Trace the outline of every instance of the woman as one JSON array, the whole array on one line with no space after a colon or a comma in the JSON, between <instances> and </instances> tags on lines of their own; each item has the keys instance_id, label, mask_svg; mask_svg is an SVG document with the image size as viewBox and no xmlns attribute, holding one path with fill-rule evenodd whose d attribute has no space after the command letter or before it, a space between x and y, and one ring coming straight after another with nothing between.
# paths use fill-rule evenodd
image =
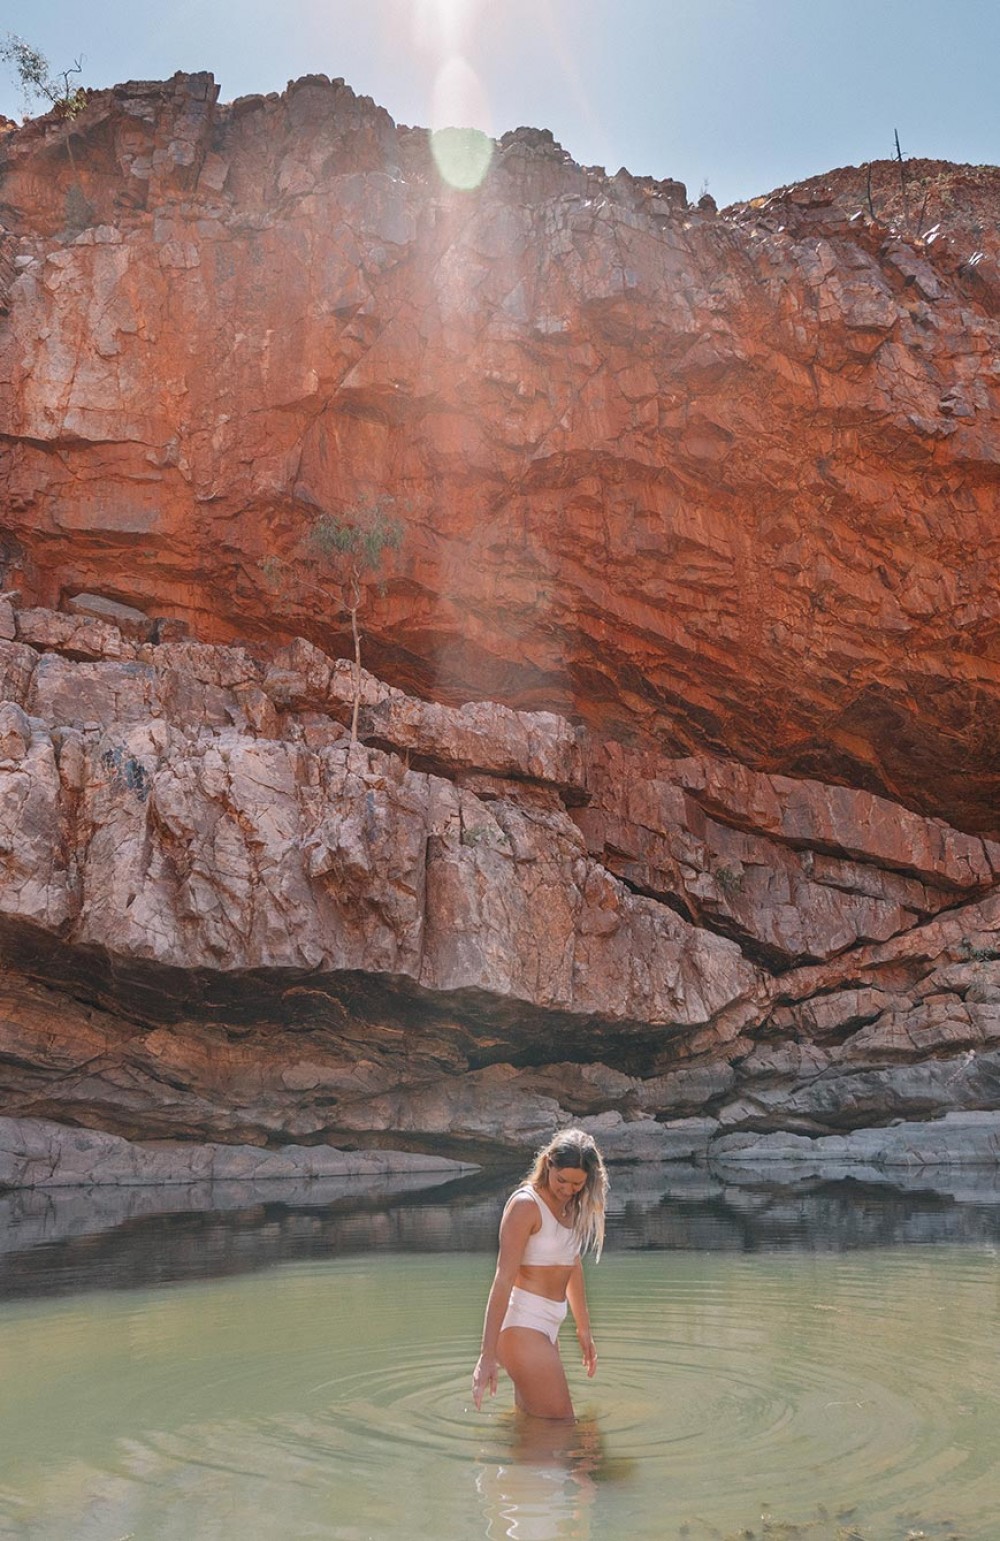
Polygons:
<instances>
[{"instance_id":1,"label":"woman","mask_svg":"<svg viewBox=\"0 0 1000 1541\"><path fill-rule=\"evenodd\" d=\"M604 1236L604 1215L608 1181L602 1158L591 1136L573 1129L559 1133L537 1156L525 1184L514 1193L506 1205L500 1227L498 1263L486 1310L481 1354L473 1376L473 1397L478 1411L486 1390L495 1396L500 1365L514 1382L516 1406L526 1413L547 1419L573 1419L574 1412L557 1344L558 1330L568 1308L572 1311L587 1376L595 1375L597 1354L590 1328L580 1253L591 1245L599 1258Z\"/></svg>"}]
</instances>

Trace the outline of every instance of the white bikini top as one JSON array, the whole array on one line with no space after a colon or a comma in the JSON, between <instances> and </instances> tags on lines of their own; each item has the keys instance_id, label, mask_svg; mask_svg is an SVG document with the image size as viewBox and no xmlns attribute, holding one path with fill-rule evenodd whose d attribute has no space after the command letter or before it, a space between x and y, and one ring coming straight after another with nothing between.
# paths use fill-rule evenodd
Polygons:
<instances>
[{"instance_id":1,"label":"white bikini top","mask_svg":"<svg viewBox=\"0 0 1000 1541\"><path fill-rule=\"evenodd\" d=\"M529 1235L521 1260L524 1264L539 1266L573 1266L580 1253L580 1243L572 1229L559 1223L549 1208L530 1184L526 1184L511 1197L528 1194L536 1201L541 1217L541 1230Z\"/></svg>"}]
</instances>

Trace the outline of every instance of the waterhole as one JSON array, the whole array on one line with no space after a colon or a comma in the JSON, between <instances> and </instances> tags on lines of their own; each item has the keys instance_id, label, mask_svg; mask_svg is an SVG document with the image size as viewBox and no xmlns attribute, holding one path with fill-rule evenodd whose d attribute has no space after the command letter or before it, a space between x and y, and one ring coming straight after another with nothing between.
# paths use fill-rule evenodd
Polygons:
<instances>
[{"instance_id":1,"label":"waterhole","mask_svg":"<svg viewBox=\"0 0 1000 1541\"><path fill-rule=\"evenodd\" d=\"M686 1201L682 1227L670 1224L669 1194L613 1216L604 1259L586 1270L600 1366L593 1382L582 1375L570 1323L561 1338L580 1421L571 1429L531 1430L512 1415L509 1384L477 1415L468 1390L493 1263L488 1246L501 1194L470 1206L459 1198L378 1210L375 1228L345 1214L331 1231L320 1210L291 1226L280 1205L246 1220L263 1244L284 1230L287 1245L246 1271L210 1277L164 1264L164 1227L181 1236L189 1265L205 1236L166 1217L144 1219L146 1253L134 1225L119 1237L129 1288L113 1276L116 1235L88 1239L105 1270L90 1278L75 1253L73 1282L57 1293L20 1288L0 1303L0 1536L25 1541L437 1541L568 1538L766 1538L787 1541L905 1541L917 1537L993 1541L1000 1535L1000 1385L995 1361L1000 1314L1000 1272L988 1226L974 1226L972 1240L836 1246L721 1246L705 1212L707 1246L688 1245L698 1206ZM137 1256L155 1256L162 1281L135 1278ZM34 1251L39 1280L51 1279L59 1256Z\"/></svg>"}]
</instances>

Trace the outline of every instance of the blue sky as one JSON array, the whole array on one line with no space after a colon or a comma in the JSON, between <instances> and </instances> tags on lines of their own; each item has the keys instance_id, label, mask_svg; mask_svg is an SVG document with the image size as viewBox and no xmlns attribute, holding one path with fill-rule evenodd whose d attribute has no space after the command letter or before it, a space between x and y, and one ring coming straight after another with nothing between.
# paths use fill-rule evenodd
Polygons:
<instances>
[{"instance_id":1,"label":"blue sky","mask_svg":"<svg viewBox=\"0 0 1000 1541\"><path fill-rule=\"evenodd\" d=\"M0 0L0 33L16 32L40 48L56 70L85 55L84 83L101 87L128 78L163 78L178 70L211 69L225 99L283 88L287 80L312 71L342 76L360 93L372 95L399 122L425 125L462 117L496 134L524 123L549 128L577 161L684 180L694 196L706 185L721 204L830 169L891 154L895 128L907 154L978 163L1000 161L1000 0L688 0L281 0L165 0L153 7L129 0ZM18 86L7 71L0 82L0 111L20 117Z\"/></svg>"}]
</instances>

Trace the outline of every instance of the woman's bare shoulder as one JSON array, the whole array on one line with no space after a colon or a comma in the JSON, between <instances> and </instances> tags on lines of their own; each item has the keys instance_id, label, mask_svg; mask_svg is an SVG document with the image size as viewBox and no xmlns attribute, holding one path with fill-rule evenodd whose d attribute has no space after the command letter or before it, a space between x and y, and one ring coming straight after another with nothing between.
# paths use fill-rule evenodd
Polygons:
<instances>
[{"instance_id":1,"label":"woman's bare shoulder","mask_svg":"<svg viewBox=\"0 0 1000 1541\"><path fill-rule=\"evenodd\" d=\"M504 1209L504 1220L516 1217L519 1221L531 1218L534 1222L536 1218L540 1220L537 1201L528 1187L524 1186L515 1191L508 1199Z\"/></svg>"}]
</instances>

